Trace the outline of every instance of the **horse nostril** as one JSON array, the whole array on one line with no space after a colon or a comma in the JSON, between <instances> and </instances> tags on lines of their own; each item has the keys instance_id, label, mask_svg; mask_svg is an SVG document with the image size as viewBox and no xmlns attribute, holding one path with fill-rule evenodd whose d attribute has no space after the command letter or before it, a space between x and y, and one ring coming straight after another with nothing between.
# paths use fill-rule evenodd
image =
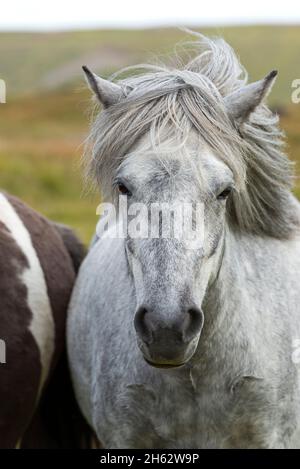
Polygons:
<instances>
[{"instance_id":1,"label":"horse nostril","mask_svg":"<svg viewBox=\"0 0 300 469\"><path fill-rule=\"evenodd\" d=\"M134 320L134 326L137 334L142 340L148 344L152 341L152 334L150 329L146 321L146 315L148 312L147 308L144 306L140 306L136 312Z\"/></svg>"},{"instance_id":2,"label":"horse nostril","mask_svg":"<svg viewBox=\"0 0 300 469\"><path fill-rule=\"evenodd\" d=\"M199 308L195 307L190 307L187 311L188 316L187 318L186 325L183 332L183 338L184 342L189 342L196 336L201 332L203 325L204 321L204 317L203 313Z\"/></svg>"},{"instance_id":3,"label":"horse nostril","mask_svg":"<svg viewBox=\"0 0 300 469\"><path fill-rule=\"evenodd\" d=\"M181 342L181 344L188 343L198 335L200 334L204 320L204 316L201 310L195 306L190 307L185 310L184 316L178 317L175 314L172 320L165 321L160 317L152 312L144 305L142 305L136 311L134 319L134 325L137 335L143 342L149 346L155 342L157 344L162 344L171 341L177 344Z\"/></svg>"}]
</instances>

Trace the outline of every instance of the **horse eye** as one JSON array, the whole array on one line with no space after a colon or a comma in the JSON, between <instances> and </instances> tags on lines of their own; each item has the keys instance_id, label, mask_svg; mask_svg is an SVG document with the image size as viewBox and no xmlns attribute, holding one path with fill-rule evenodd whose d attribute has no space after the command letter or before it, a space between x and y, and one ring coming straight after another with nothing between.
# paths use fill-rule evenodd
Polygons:
<instances>
[{"instance_id":1,"label":"horse eye","mask_svg":"<svg viewBox=\"0 0 300 469\"><path fill-rule=\"evenodd\" d=\"M229 187L227 188L220 193L217 197L218 200L223 200L227 199L227 198L230 194L232 190L232 189L233 188Z\"/></svg>"},{"instance_id":2,"label":"horse eye","mask_svg":"<svg viewBox=\"0 0 300 469\"><path fill-rule=\"evenodd\" d=\"M123 195L129 195L127 196L131 195L131 194L127 187L122 183L118 183L117 188L118 186L119 193Z\"/></svg>"}]
</instances>

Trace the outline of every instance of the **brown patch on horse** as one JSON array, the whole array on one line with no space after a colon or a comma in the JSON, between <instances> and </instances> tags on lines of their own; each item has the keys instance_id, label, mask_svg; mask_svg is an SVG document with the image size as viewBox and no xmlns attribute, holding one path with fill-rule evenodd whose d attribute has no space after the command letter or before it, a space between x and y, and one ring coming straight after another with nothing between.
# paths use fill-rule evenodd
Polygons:
<instances>
[{"instance_id":1,"label":"brown patch on horse","mask_svg":"<svg viewBox=\"0 0 300 469\"><path fill-rule=\"evenodd\" d=\"M86 250L84 246L74 234L73 230L66 226L62 224L55 223L54 225L56 230L57 230L62 238L66 248L68 252L71 257L74 269L77 275L80 266L86 254Z\"/></svg>"},{"instance_id":2,"label":"brown patch on horse","mask_svg":"<svg viewBox=\"0 0 300 469\"><path fill-rule=\"evenodd\" d=\"M82 449L91 448L91 429L83 417L79 409L76 399L71 381L66 354L65 350L46 388L38 409L31 424L22 441L22 448L73 449Z\"/></svg>"},{"instance_id":3,"label":"brown patch on horse","mask_svg":"<svg viewBox=\"0 0 300 469\"><path fill-rule=\"evenodd\" d=\"M7 363L0 368L1 377L0 382L0 446L7 448L14 447L21 439L21 447L42 448L53 447L73 447L86 446L84 439L88 440L89 430L79 411L72 388L66 357L65 342L65 327L68 303L75 278L75 272L78 268L84 254L82 246L73 233L67 228L61 229L11 195L4 195L26 228L43 272L47 288L47 294L51 307L55 330L55 349L51 361L50 371L39 402L37 401L41 371L40 351L35 339L29 329L33 315L28 306L28 293L21 277L23 272L29 267L27 257L22 251L4 224L0 225L0 334L7 344Z\"/></svg>"},{"instance_id":4,"label":"brown patch on horse","mask_svg":"<svg viewBox=\"0 0 300 469\"><path fill-rule=\"evenodd\" d=\"M22 273L28 266L27 260L23 253L12 237L6 226L0 221L0 334L6 345L6 363L0 366L0 448L13 448L31 420L36 400L41 372L38 346L29 330L32 314L27 304L27 289L21 280Z\"/></svg>"},{"instance_id":5,"label":"brown patch on horse","mask_svg":"<svg viewBox=\"0 0 300 469\"><path fill-rule=\"evenodd\" d=\"M32 243L37 255L45 277L48 293L55 325L55 352L52 361L52 369L54 368L61 353L62 353L65 341L65 327L67 310L70 297L75 279L75 272L71 258L60 235L52 223L16 198L9 195L7 197L9 201L14 208L27 230L30 234Z\"/></svg>"}]
</instances>

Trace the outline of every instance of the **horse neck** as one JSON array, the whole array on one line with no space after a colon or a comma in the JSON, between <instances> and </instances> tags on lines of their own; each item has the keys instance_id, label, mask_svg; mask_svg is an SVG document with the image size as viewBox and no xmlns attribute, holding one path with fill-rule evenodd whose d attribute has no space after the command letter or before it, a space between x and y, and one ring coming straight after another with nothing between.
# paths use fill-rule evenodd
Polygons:
<instances>
[{"instance_id":1,"label":"horse neck","mask_svg":"<svg viewBox=\"0 0 300 469\"><path fill-rule=\"evenodd\" d=\"M204 314L204 327L200 338L199 345L193 363L196 367L195 373L202 377L204 372L214 376L219 380L226 379L230 376L237 376L241 373L247 376L261 376L263 363L261 353L263 349L265 358L269 356L265 347L264 338L260 333L261 327L257 305L249 293L245 273L255 262L248 245L248 240L229 232L225 237L225 247L222 258L220 260L219 270L215 279L208 289L202 307Z\"/></svg>"},{"instance_id":2,"label":"horse neck","mask_svg":"<svg viewBox=\"0 0 300 469\"><path fill-rule=\"evenodd\" d=\"M246 237L233 233L227 230L224 239L224 244L219 258L218 265L213 281L208 288L203 307L207 325L208 336L214 335L215 333L226 334L226 331L236 329L237 334L243 336L249 329L249 321L251 321L251 329L255 320L255 315L246 316L247 309L252 307L247 303L247 284L245 281L245 270L252 265L253 259L249 259L249 252L245 247L248 241Z\"/></svg>"}]
</instances>

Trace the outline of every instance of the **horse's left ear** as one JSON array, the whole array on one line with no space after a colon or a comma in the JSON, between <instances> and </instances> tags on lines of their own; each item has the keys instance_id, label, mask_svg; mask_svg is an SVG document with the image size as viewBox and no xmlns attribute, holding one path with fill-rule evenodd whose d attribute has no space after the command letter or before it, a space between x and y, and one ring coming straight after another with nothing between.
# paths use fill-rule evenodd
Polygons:
<instances>
[{"instance_id":1,"label":"horse's left ear","mask_svg":"<svg viewBox=\"0 0 300 469\"><path fill-rule=\"evenodd\" d=\"M84 65L82 68L85 74L86 79L88 84L90 88L95 94L100 103L105 107L108 107L119 102L124 96L124 94L121 87L118 85L102 78L101 78L92 72Z\"/></svg>"},{"instance_id":2,"label":"horse's left ear","mask_svg":"<svg viewBox=\"0 0 300 469\"><path fill-rule=\"evenodd\" d=\"M231 120L236 124L241 125L270 92L276 78L278 72L274 69L262 80L252 83L232 93L224 98L226 110Z\"/></svg>"}]
</instances>

